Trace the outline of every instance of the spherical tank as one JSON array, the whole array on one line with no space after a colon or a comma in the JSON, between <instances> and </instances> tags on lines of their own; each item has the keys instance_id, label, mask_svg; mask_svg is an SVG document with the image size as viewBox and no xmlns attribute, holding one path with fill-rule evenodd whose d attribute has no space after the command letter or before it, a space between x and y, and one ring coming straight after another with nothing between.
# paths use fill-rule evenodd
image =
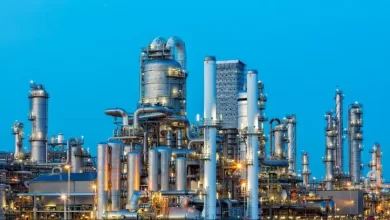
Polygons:
<instances>
[{"instance_id":1,"label":"spherical tank","mask_svg":"<svg viewBox=\"0 0 390 220\"><path fill-rule=\"evenodd\" d=\"M153 59L145 61L143 68L142 76L143 80L142 85L143 89L142 90L143 95L141 101L143 105L147 104L165 106L171 108L175 110L175 112L180 112L181 102L185 97L184 91L185 81L185 75L182 73L180 64L176 60L168 59Z\"/></svg>"}]
</instances>

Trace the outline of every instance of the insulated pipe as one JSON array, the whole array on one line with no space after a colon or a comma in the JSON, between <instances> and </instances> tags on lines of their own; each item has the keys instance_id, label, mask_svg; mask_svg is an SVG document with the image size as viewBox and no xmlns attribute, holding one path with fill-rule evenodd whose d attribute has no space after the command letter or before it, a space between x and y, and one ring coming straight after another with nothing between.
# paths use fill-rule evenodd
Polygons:
<instances>
[{"instance_id":1,"label":"insulated pipe","mask_svg":"<svg viewBox=\"0 0 390 220\"><path fill-rule=\"evenodd\" d=\"M173 110L165 107L155 106L151 107L144 107L140 108L134 113L133 124L134 129L138 129L139 127L139 117L141 114L150 113L155 113L157 112L171 114L173 113Z\"/></svg>"},{"instance_id":2,"label":"insulated pipe","mask_svg":"<svg viewBox=\"0 0 390 220\"><path fill-rule=\"evenodd\" d=\"M245 137L245 128L246 130L248 126L247 119L247 96L246 87L244 90L239 92L238 95L237 101L238 113L238 123L237 127L239 132L239 147L240 157L239 159L240 163L245 164L246 162L247 144L247 140ZM241 168L240 173L241 171L240 179L242 180L246 180L247 178L246 173L247 175L246 168L245 166Z\"/></svg>"},{"instance_id":3,"label":"insulated pipe","mask_svg":"<svg viewBox=\"0 0 390 220\"><path fill-rule=\"evenodd\" d=\"M182 69L185 70L186 68L186 50L184 41L183 41L178 37L174 36L169 38L166 44L166 48L170 50L171 50L175 47L177 50L177 59L176 59L180 64Z\"/></svg>"},{"instance_id":4,"label":"insulated pipe","mask_svg":"<svg viewBox=\"0 0 390 220\"><path fill-rule=\"evenodd\" d=\"M274 147L274 154L276 158L281 159L285 159L285 137L286 127L284 124L280 124L280 125L275 126L273 131L274 133L274 142L275 140Z\"/></svg>"},{"instance_id":5,"label":"insulated pipe","mask_svg":"<svg viewBox=\"0 0 390 220\"><path fill-rule=\"evenodd\" d=\"M204 189L206 193L205 200L205 208L203 209L202 216L206 219L217 219L216 204L216 138L216 134L217 130L213 123L216 119L216 58L213 56L209 56L204 58L204 117L205 123L204 134L204 145L203 154L205 155L204 166Z\"/></svg>"},{"instance_id":6,"label":"insulated pipe","mask_svg":"<svg viewBox=\"0 0 390 220\"><path fill-rule=\"evenodd\" d=\"M12 133L15 137L15 142L14 155L14 159L16 160L23 159L24 154L23 153L23 132L24 124L16 121L17 122L14 122L12 130Z\"/></svg>"},{"instance_id":7,"label":"insulated pipe","mask_svg":"<svg viewBox=\"0 0 390 220\"><path fill-rule=\"evenodd\" d=\"M176 190L185 190L187 187L187 173L186 158L184 157L178 157L177 156L175 165L176 167Z\"/></svg>"},{"instance_id":8,"label":"insulated pipe","mask_svg":"<svg viewBox=\"0 0 390 220\"><path fill-rule=\"evenodd\" d=\"M108 159L108 153L107 151L108 147L107 143L99 143L98 146L98 155L97 174L97 219L102 219L104 213L106 212L107 208L107 190L106 181L105 177L108 172L108 165L107 167Z\"/></svg>"},{"instance_id":9,"label":"insulated pipe","mask_svg":"<svg viewBox=\"0 0 390 220\"><path fill-rule=\"evenodd\" d=\"M281 123L281 122L278 118L274 118L270 120L269 124L270 140L269 138L270 142L270 152L269 150L271 157L273 153L273 130L272 125L275 120L278 124L279 126Z\"/></svg>"},{"instance_id":10,"label":"insulated pipe","mask_svg":"<svg viewBox=\"0 0 390 220\"><path fill-rule=\"evenodd\" d=\"M124 109L118 108L111 108L113 109L109 109L105 110L105 114L110 116L117 117L122 117L122 125L125 126L129 125L129 118L128 114Z\"/></svg>"},{"instance_id":11,"label":"insulated pipe","mask_svg":"<svg viewBox=\"0 0 390 220\"><path fill-rule=\"evenodd\" d=\"M161 195L164 196L178 196L193 195L193 196L195 195L199 195L199 192L192 190L167 190L165 191L161 191Z\"/></svg>"},{"instance_id":12,"label":"insulated pipe","mask_svg":"<svg viewBox=\"0 0 390 220\"><path fill-rule=\"evenodd\" d=\"M344 163L343 150L344 152L343 139L343 111L343 96L344 96L342 91L338 89L336 89L335 101L336 103L336 124L337 136L336 140L335 159L335 166L338 167L339 171L338 172L342 173L344 169L343 170Z\"/></svg>"},{"instance_id":13,"label":"insulated pipe","mask_svg":"<svg viewBox=\"0 0 390 220\"><path fill-rule=\"evenodd\" d=\"M127 185L128 189L127 192L128 204L130 204L130 201L134 191L139 191L140 189L140 154L137 152L131 152L127 154Z\"/></svg>"},{"instance_id":14,"label":"insulated pipe","mask_svg":"<svg viewBox=\"0 0 390 220\"><path fill-rule=\"evenodd\" d=\"M166 130L166 142L168 147L171 148L173 144L173 140L172 131L170 130Z\"/></svg>"},{"instance_id":15,"label":"insulated pipe","mask_svg":"<svg viewBox=\"0 0 390 220\"><path fill-rule=\"evenodd\" d=\"M121 183L120 185L121 179L121 153L123 150L123 146L122 142L118 141L109 141L108 144L111 148L111 200L112 202L111 207L111 211L119 211L121 202L120 199L121 187L120 189Z\"/></svg>"},{"instance_id":16,"label":"insulated pipe","mask_svg":"<svg viewBox=\"0 0 390 220\"><path fill-rule=\"evenodd\" d=\"M154 148L152 149L150 149L148 153L149 154L148 159L148 190L151 191L157 191L158 189L158 167L159 169L158 160L158 151Z\"/></svg>"},{"instance_id":17,"label":"insulated pipe","mask_svg":"<svg viewBox=\"0 0 390 220\"><path fill-rule=\"evenodd\" d=\"M191 126L187 118L186 117L178 116L172 116L166 119L167 120L171 122L175 122L184 123L186 128L185 127L186 131L186 134L188 141L192 142L190 141L194 139L197 138L193 136L191 132Z\"/></svg>"},{"instance_id":18,"label":"insulated pipe","mask_svg":"<svg viewBox=\"0 0 390 220\"><path fill-rule=\"evenodd\" d=\"M309 185L310 176L311 172L309 169L309 156L307 152L303 152L302 155L302 167L303 185L304 187L308 187Z\"/></svg>"},{"instance_id":19,"label":"insulated pipe","mask_svg":"<svg viewBox=\"0 0 390 220\"><path fill-rule=\"evenodd\" d=\"M350 161L349 172L351 176L351 180L353 185L359 185L361 178L361 152L363 148L362 143L363 137L361 127L363 126L362 121L362 116L363 112L362 109L362 105L356 102L349 106L349 131L348 133L349 137L349 141Z\"/></svg>"},{"instance_id":20,"label":"insulated pipe","mask_svg":"<svg viewBox=\"0 0 390 220\"><path fill-rule=\"evenodd\" d=\"M259 204L258 181L259 166L258 161L258 135L256 132L258 129L258 119L259 115L258 102L258 93L257 82L258 74L256 70L249 70L247 73L247 109L248 125L248 147L247 154L248 166L248 185L247 189L248 201L247 205L248 215L249 219L261 219L261 214L259 217L259 205L262 206Z\"/></svg>"},{"instance_id":21,"label":"insulated pipe","mask_svg":"<svg viewBox=\"0 0 390 220\"><path fill-rule=\"evenodd\" d=\"M103 215L101 219L124 219L128 220L133 219L135 220L138 219L138 213L136 212L130 212L126 210L121 210L117 211L111 211L107 212Z\"/></svg>"}]
</instances>

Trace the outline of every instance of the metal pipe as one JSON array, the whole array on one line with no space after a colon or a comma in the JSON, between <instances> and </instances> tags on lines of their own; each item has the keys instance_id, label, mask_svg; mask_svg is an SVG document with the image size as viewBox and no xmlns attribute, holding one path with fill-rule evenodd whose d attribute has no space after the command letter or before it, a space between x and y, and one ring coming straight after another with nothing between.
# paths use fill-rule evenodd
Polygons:
<instances>
[{"instance_id":1,"label":"metal pipe","mask_svg":"<svg viewBox=\"0 0 390 220\"><path fill-rule=\"evenodd\" d=\"M256 70L249 70L247 73L247 101L248 135L247 158L249 162L247 167L248 171L248 182L247 186L248 204L247 202L248 217L251 219L261 219L261 214L259 217L259 205L262 206L259 204L258 181L258 174L259 170L258 159L258 136L257 132L258 128L258 119L259 115L258 100L258 93L257 82L258 74Z\"/></svg>"},{"instance_id":2,"label":"metal pipe","mask_svg":"<svg viewBox=\"0 0 390 220\"><path fill-rule=\"evenodd\" d=\"M289 165L288 161L284 160L267 159L263 159L265 160L261 160L260 163L265 166L273 166L284 167L288 167Z\"/></svg>"},{"instance_id":3,"label":"metal pipe","mask_svg":"<svg viewBox=\"0 0 390 220\"><path fill-rule=\"evenodd\" d=\"M285 145L286 143L285 138L285 134L287 130L285 124L282 124L275 126L273 131L274 133L274 142L275 140L274 147L274 156L279 159L285 159Z\"/></svg>"},{"instance_id":4,"label":"metal pipe","mask_svg":"<svg viewBox=\"0 0 390 220\"><path fill-rule=\"evenodd\" d=\"M287 132L288 136L287 157L289 164L288 172L291 174L295 174L296 170L296 116L293 114L286 117L287 121Z\"/></svg>"},{"instance_id":5,"label":"metal pipe","mask_svg":"<svg viewBox=\"0 0 390 220\"><path fill-rule=\"evenodd\" d=\"M206 191L205 202L205 207L202 213L202 216L207 219L213 219L217 218L216 205L216 137L216 133L217 131L213 121L217 120L216 115L216 58L212 56L204 58L204 118L205 122L204 135L204 145L203 154L205 155L204 166L204 190Z\"/></svg>"},{"instance_id":6,"label":"metal pipe","mask_svg":"<svg viewBox=\"0 0 390 220\"><path fill-rule=\"evenodd\" d=\"M73 137L67 140L67 147L68 145L67 153L67 157L65 162L61 163L37 163L38 166L56 166L65 165L70 163L71 153L71 149L72 143L75 143L77 146L79 142L77 138Z\"/></svg>"},{"instance_id":7,"label":"metal pipe","mask_svg":"<svg viewBox=\"0 0 390 220\"><path fill-rule=\"evenodd\" d=\"M149 150L148 163L148 187L149 191L157 191L158 189L158 153L157 149L154 148Z\"/></svg>"},{"instance_id":8,"label":"metal pipe","mask_svg":"<svg viewBox=\"0 0 390 220\"><path fill-rule=\"evenodd\" d=\"M111 147L111 203L111 211L119 211L121 202L120 199L120 194L121 190L120 186L121 176L121 153L123 150L123 143L120 141L110 141L106 143Z\"/></svg>"},{"instance_id":9,"label":"metal pipe","mask_svg":"<svg viewBox=\"0 0 390 220\"><path fill-rule=\"evenodd\" d=\"M166 44L166 48L170 50L171 50L174 48L178 49L177 50L177 60L180 64L182 69L185 70L186 68L186 50L184 41L183 41L178 37L174 36L169 38Z\"/></svg>"},{"instance_id":10,"label":"metal pipe","mask_svg":"<svg viewBox=\"0 0 390 220\"><path fill-rule=\"evenodd\" d=\"M187 187L187 171L186 158L184 157L177 157L176 160L175 167L176 165L176 189L179 190L185 190Z\"/></svg>"},{"instance_id":11,"label":"metal pipe","mask_svg":"<svg viewBox=\"0 0 390 220\"><path fill-rule=\"evenodd\" d=\"M238 126L237 124L239 135L239 147L240 157L239 159L240 163L244 164L246 163L247 145L247 140L245 137L245 133L248 126L247 109L247 95L246 88L244 88L244 90L238 93L237 103L238 111ZM247 178L246 166L243 166L241 172L240 179L242 180L246 180Z\"/></svg>"},{"instance_id":12,"label":"metal pipe","mask_svg":"<svg viewBox=\"0 0 390 220\"><path fill-rule=\"evenodd\" d=\"M177 154L175 155L180 154L191 154L195 153L195 150L193 149L172 149L171 152L172 150L172 154ZM203 141L202 142L203 144Z\"/></svg>"},{"instance_id":13,"label":"metal pipe","mask_svg":"<svg viewBox=\"0 0 390 220\"><path fill-rule=\"evenodd\" d=\"M147 154L148 150L148 132L147 129L144 133L143 144L143 164L147 164L146 163L148 160L148 152Z\"/></svg>"},{"instance_id":14,"label":"metal pipe","mask_svg":"<svg viewBox=\"0 0 390 220\"><path fill-rule=\"evenodd\" d=\"M302 167L303 185L304 187L308 187L309 185L310 176L311 172L309 169L309 156L307 152L302 152Z\"/></svg>"},{"instance_id":15,"label":"metal pipe","mask_svg":"<svg viewBox=\"0 0 390 220\"><path fill-rule=\"evenodd\" d=\"M343 98L344 96L342 91L338 89L336 89L335 101L336 103L336 125L337 137L336 142L335 159L335 163L336 169L338 173L342 173L344 169L343 167L344 165L344 157L343 153L344 149L343 142L343 134L344 130L343 125Z\"/></svg>"},{"instance_id":16,"label":"metal pipe","mask_svg":"<svg viewBox=\"0 0 390 220\"><path fill-rule=\"evenodd\" d=\"M135 113L134 114L133 125L134 129L138 129L139 127L139 117L141 114L150 113L154 113L158 112L162 113L171 114L173 113L173 110L165 107L154 106L152 107L144 107L137 109Z\"/></svg>"},{"instance_id":17,"label":"metal pipe","mask_svg":"<svg viewBox=\"0 0 390 220\"><path fill-rule=\"evenodd\" d=\"M113 108L105 110L105 114L110 116L117 117L122 117L122 125L125 126L129 125L129 118L128 114L124 109L118 108Z\"/></svg>"},{"instance_id":18,"label":"metal pipe","mask_svg":"<svg viewBox=\"0 0 390 220\"><path fill-rule=\"evenodd\" d=\"M130 212L126 210L120 210L118 211L113 211L105 212L101 219L138 219L138 213L136 212Z\"/></svg>"},{"instance_id":19,"label":"metal pipe","mask_svg":"<svg viewBox=\"0 0 390 220\"><path fill-rule=\"evenodd\" d=\"M23 132L24 124L16 121L17 122L14 122L12 130L12 134L15 136L15 140L14 157L15 160L23 159L24 154L23 151L23 142L24 136Z\"/></svg>"},{"instance_id":20,"label":"metal pipe","mask_svg":"<svg viewBox=\"0 0 390 220\"><path fill-rule=\"evenodd\" d=\"M137 212L139 208L138 203L140 199L144 196L146 196L149 194L145 191L134 191L130 200L128 208L129 208L129 211L133 212Z\"/></svg>"},{"instance_id":21,"label":"metal pipe","mask_svg":"<svg viewBox=\"0 0 390 220\"><path fill-rule=\"evenodd\" d=\"M161 191L161 195L164 196L180 196L191 195L196 196L194 195L199 195L199 192L192 190L164 190L166 191Z\"/></svg>"},{"instance_id":22,"label":"metal pipe","mask_svg":"<svg viewBox=\"0 0 390 220\"><path fill-rule=\"evenodd\" d=\"M140 189L140 160L140 156L138 152L131 152L127 154L127 188L128 186L127 195L128 200L127 204L130 204L130 201L134 191L139 191Z\"/></svg>"},{"instance_id":23,"label":"metal pipe","mask_svg":"<svg viewBox=\"0 0 390 220\"><path fill-rule=\"evenodd\" d=\"M269 124L270 140L269 138L270 142L269 141L270 145L270 150L269 150L271 157L273 154L273 129L272 125L275 120L278 124L279 126L281 123L281 122L278 118L274 118L270 120Z\"/></svg>"},{"instance_id":24,"label":"metal pipe","mask_svg":"<svg viewBox=\"0 0 390 220\"><path fill-rule=\"evenodd\" d=\"M31 147L31 156L30 160L33 162L42 163L46 163L46 150L48 123L48 103L49 95L42 84L36 84L33 82L30 83L31 90L29 94L30 104L30 108L29 119L31 122L32 127L31 130L31 134L29 140Z\"/></svg>"},{"instance_id":25,"label":"metal pipe","mask_svg":"<svg viewBox=\"0 0 390 220\"><path fill-rule=\"evenodd\" d=\"M166 130L166 143L169 148L171 148L173 145L173 140L172 131L170 130Z\"/></svg>"},{"instance_id":26,"label":"metal pipe","mask_svg":"<svg viewBox=\"0 0 390 220\"><path fill-rule=\"evenodd\" d=\"M107 188L106 184L107 182L106 175L108 172L108 147L107 143L99 143L97 148L98 152L97 159L97 191L97 219L102 219L103 214L106 212L107 208Z\"/></svg>"}]
</instances>

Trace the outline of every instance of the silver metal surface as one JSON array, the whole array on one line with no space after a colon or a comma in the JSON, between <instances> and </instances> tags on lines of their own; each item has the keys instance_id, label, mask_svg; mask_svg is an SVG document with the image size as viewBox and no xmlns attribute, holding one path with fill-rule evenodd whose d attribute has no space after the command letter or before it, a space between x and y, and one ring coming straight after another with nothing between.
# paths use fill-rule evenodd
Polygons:
<instances>
[{"instance_id":1,"label":"silver metal surface","mask_svg":"<svg viewBox=\"0 0 390 220\"><path fill-rule=\"evenodd\" d=\"M158 181L159 157L159 152L156 150L158 149L152 148L154 149L150 149L148 153L148 187L149 191L157 191L158 189Z\"/></svg>"},{"instance_id":2,"label":"silver metal surface","mask_svg":"<svg viewBox=\"0 0 390 220\"><path fill-rule=\"evenodd\" d=\"M344 96L342 91L338 89L336 89L335 101L336 103L336 122L337 128L336 126L337 132L336 144L335 155L335 160L336 172L341 173L343 172L344 168L344 153L343 134L344 130L343 123L343 98Z\"/></svg>"},{"instance_id":3,"label":"silver metal surface","mask_svg":"<svg viewBox=\"0 0 390 220\"><path fill-rule=\"evenodd\" d=\"M129 204L134 191L139 191L140 189L140 171L141 173L140 164L140 156L139 152L131 152L127 154L127 188L128 188L127 192L128 204Z\"/></svg>"},{"instance_id":4,"label":"silver metal surface","mask_svg":"<svg viewBox=\"0 0 390 220\"><path fill-rule=\"evenodd\" d=\"M155 107L144 107L137 109L138 110L134 113L133 124L134 129L138 129L139 127L139 122L138 124L139 118L139 117L141 114L150 113L155 113L159 112L161 113L172 114L173 112L172 110L165 107L153 106Z\"/></svg>"},{"instance_id":5,"label":"silver metal surface","mask_svg":"<svg viewBox=\"0 0 390 220\"><path fill-rule=\"evenodd\" d=\"M71 172L74 173L81 173L82 171L83 166L83 162L81 146L78 143L77 145L69 146L67 147L71 147Z\"/></svg>"},{"instance_id":6,"label":"silver metal surface","mask_svg":"<svg viewBox=\"0 0 390 220\"><path fill-rule=\"evenodd\" d=\"M173 145L173 141L172 130L166 130L166 145L171 148Z\"/></svg>"},{"instance_id":7,"label":"silver metal surface","mask_svg":"<svg viewBox=\"0 0 390 220\"><path fill-rule=\"evenodd\" d=\"M111 211L119 211L120 209L121 199L120 194L121 190L120 186L121 178L121 152L123 152L123 146L122 142L118 141L110 141L106 143L111 147L111 203Z\"/></svg>"},{"instance_id":8,"label":"silver metal surface","mask_svg":"<svg viewBox=\"0 0 390 220\"><path fill-rule=\"evenodd\" d=\"M105 110L105 114L110 116L117 117L122 117L122 124L123 126L127 126L129 123L129 118L128 114L124 109L118 108L112 108L114 109L109 109Z\"/></svg>"},{"instance_id":9,"label":"silver metal surface","mask_svg":"<svg viewBox=\"0 0 390 220\"><path fill-rule=\"evenodd\" d=\"M333 114L332 112L328 112L325 114L326 126L325 130L326 148L324 160L325 166L325 186L327 190L333 190L334 179L334 175L335 171L334 172L335 165L334 154L336 143L337 134L336 123L335 119L333 118Z\"/></svg>"},{"instance_id":10,"label":"silver metal surface","mask_svg":"<svg viewBox=\"0 0 390 220\"><path fill-rule=\"evenodd\" d=\"M97 147L98 154L97 155L97 189L97 219L102 219L103 214L106 212L107 208L107 193L106 184L108 180L106 179L106 175L108 172L108 145L105 143L99 143Z\"/></svg>"},{"instance_id":11,"label":"silver metal surface","mask_svg":"<svg viewBox=\"0 0 390 220\"><path fill-rule=\"evenodd\" d=\"M187 69L186 68L186 50L185 43L183 40L176 36L172 36L174 37L170 37L166 43L166 48L169 50L173 51L173 49L177 48L177 57L176 59L180 65L183 70Z\"/></svg>"},{"instance_id":12,"label":"silver metal surface","mask_svg":"<svg viewBox=\"0 0 390 220\"><path fill-rule=\"evenodd\" d=\"M160 147L156 148L160 154L160 169L161 173L160 174L161 190L169 190L169 178L170 180L169 166L171 158L171 149L168 147Z\"/></svg>"},{"instance_id":13,"label":"silver metal surface","mask_svg":"<svg viewBox=\"0 0 390 220\"><path fill-rule=\"evenodd\" d=\"M177 148L179 149L183 148L183 139L182 130L180 129L178 129L176 134L177 138Z\"/></svg>"},{"instance_id":14,"label":"silver metal surface","mask_svg":"<svg viewBox=\"0 0 390 220\"><path fill-rule=\"evenodd\" d=\"M286 147L285 134L287 130L285 125L283 124L281 124L274 127L274 144L275 142L274 150L275 148L274 155L275 157L281 159L285 159L286 151Z\"/></svg>"},{"instance_id":15,"label":"silver metal surface","mask_svg":"<svg viewBox=\"0 0 390 220\"><path fill-rule=\"evenodd\" d=\"M14 159L18 160L19 159L23 159L24 155L23 150L23 142L24 134L23 132L24 124L16 121L17 122L14 122L12 130L12 133L15 137L14 155Z\"/></svg>"},{"instance_id":16,"label":"silver metal surface","mask_svg":"<svg viewBox=\"0 0 390 220\"><path fill-rule=\"evenodd\" d=\"M303 185L304 187L308 187L309 185L310 176L311 172L309 169L309 156L307 152L302 152L302 169Z\"/></svg>"},{"instance_id":17,"label":"silver metal surface","mask_svg":"<svg viewBox=\"0 0 390 220\"><path fill-rule=\"evenodd\" d=\"M288 140L287 147L287 158L289 163L289 167L288 172L291 174L295 174L296 170L296 116L293 114L286 117L287 121L287 136Z\"/></svg>"},{"instance_id":18,"label":"silver metal surface","mask_svg":"<svg viewBox=\"0 0 390 220\"><path fill-rule=\"evenodd\" d=\"M126 220L134 219L134 220L138 219L138 213L136 212L130 212L126 210L120 210L118 211L113 211L105 212L101 219L128 219Z\"/></svg>"},{"instance_id":19,"label":"silver metal surface","mask_svg":"<svg viewBox=\"0 0 390 220\"><path fill-rule=\"evenodd\" d=\"M175 171L176 169L176 189L179 190L186 190L187 188L187 171L186 158L184 157L177 157L176 160L175 167L176 165Z\"/></svg>"},{"instance_id":20,"label":"silver metal surface","mask_svg":"<svg viewBox=\"0 0 390 220\"><path fill-rule=\"evenodd\" d=\"M149 194L145 191L134 191L130 200L128 206L129 211L134 212L138 211L139 205L138 206L139 202L139 201L143 196L147 196Z\"/></svg>"},{"instance_id":21,"label":"silver metal surface","mask_svg":"<svg viewBox=\"0 0 390 220\"><path fill-rule=\"evenodd\" d=\"M42 163L46 163L46 145L47 141L48 121L48 103L49 95L45 89L43 85L39 84L31 83L30 86L32 90L31 90L29 94L30 104L30 108L29 119L31 122L32 127L31 130L31 134L29 139L31 147L31 156L30 160L34 162Z\"/></svg>"},{"instance_id":22,"label":"silver metal surface","mask_svg":"<svg viewBox=\"0 0 390 220\"><path fill-rule=\"evenodd\" d=\"M194 208L190 207L185 208L175 207L171 207L170 209L169 207L169 212L167 218L170 219L201 219L200 212Z\"/></svg>"},{"instance_id":23,"label":"silver metal surface","mask_svg":"<svg viewBox=\"0 0 390 220\"><path fill-rule=\"evenodd\" d=\"M362 105L356 102L349 106L348 113L349 129L348 133L349 143L349 153L350 159L349 168L349 172L351 176L351 180L353 185L360 185L361 179L361 152L363 149L362 142L363 138L362 131L361 127L363 126L362 121L362 116L363 112L362 109Z\"/></svg>"}]
</instances>

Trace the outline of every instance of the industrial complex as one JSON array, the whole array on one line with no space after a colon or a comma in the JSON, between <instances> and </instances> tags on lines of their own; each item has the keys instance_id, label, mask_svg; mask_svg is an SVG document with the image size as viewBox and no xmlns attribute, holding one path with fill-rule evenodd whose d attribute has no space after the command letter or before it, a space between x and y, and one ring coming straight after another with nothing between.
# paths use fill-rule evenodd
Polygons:
<instances>
[{"instance_id":1,"label":"industrial complex","mask_svg":"<svg viewBox=\"0 0 390 220\"><path fill-rule=\"evenodd\" d=\"M324 178L319 180L311 177L309 152L297 153L297 119L295 114L287 114L278 118L267 118L265 86L258 76L257 70L247 70L244 62L239 60L219 60L212 56L204 57L204 113L191 122L187 117L187 86L186 47L184 42L178 37L163 38L158 36L142 49L140 59L139 81L140 88L137 109L108 108L102 113L114 120L113 133L96 146L97 155L91 155L90 150L84 147L84 137L66 137L62 132L50 137L48 133L48 108L50 96L44 85L31 82L29 94L30 108L28 119L31 132L28 139L29 147L25 148L24 123L17 121L13 124L14 148L12 152L0 152L0 219L206 219L390 219L390 186L382 180L381 145L375 142L369 152L363 152L363 105L357 102L345 103L343 92L337 88L335 94L335 108L325 113L324 132L323 161L325 169ZM370 164L362 164L361 157L362 153L371 153ZM363 165L370 168L368 173L363 173ZM344 148L348 149L348 154L343 156Z\"/></svg>"}]
</instances>

